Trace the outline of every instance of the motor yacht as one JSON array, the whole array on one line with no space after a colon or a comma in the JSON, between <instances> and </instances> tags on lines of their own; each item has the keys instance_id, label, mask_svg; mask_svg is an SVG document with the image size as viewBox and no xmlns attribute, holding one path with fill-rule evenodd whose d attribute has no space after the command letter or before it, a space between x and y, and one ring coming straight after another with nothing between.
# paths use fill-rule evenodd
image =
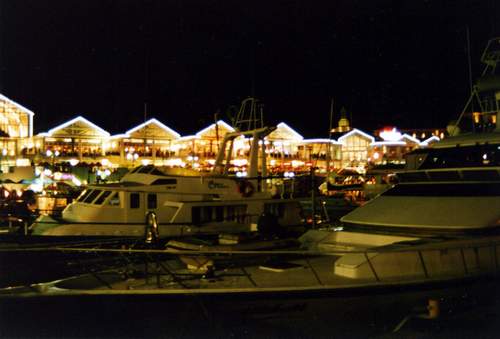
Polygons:
<instances>
[{"instance_id":1,"label":"motor yacht","mask_svg":"<svg viewBox=\"0 0 500 339\"><path fill-rule=\"evenodd\" d=\"M224 139L212 172L207 174L183 169L173 169L165 170L151 165L134 168L117 183L91 185L72 203L65 208L60 219L47 216L40 217L32 227L34 235L70 236L141 236L145 234L145 228L154 226L161 237L228 232L243 232L255 229L260 217L265 214L274 216L277 224L281 226L299 225L301 221L300 203L292 198L275 198L265 173L266 165L264 143L259 141L275 129L266 127L248 131L228 133ZM229 175L229 171L234 140L241 136L249 138L250 147L248 176L243 178ZM258 173L259 159L264 171ZM154 221L154 224L147 224L147 220Z\"/></svg>"},{"instance_id":2,"label":"motor yacht","mask_svg":"<svg viewBox=\"0 0 500 339\"><path fill-rule=\"evenodd\" d=\"M496 64L500 62L500 38L490 40L482 59L486 68L457 123L449 128L450 136L428 147L415 150L406 156L406 169L397 173L398 183L365 204L342 217L343 230L339 232L315 231L308 235L308 242L314 245L316 249L328 251L344 251L348 253L334 263L335 274L351 278L364 278L383 274L389 278L400 278L404 276L431 276L451 274L465 275L498 272L500 258L497 248L500 237L500 122L500 75L495 74ZM470 110L473 99L477 101L481 111ZM380 268L376 273L374 267Z\"/></svg>"}]
</instances>

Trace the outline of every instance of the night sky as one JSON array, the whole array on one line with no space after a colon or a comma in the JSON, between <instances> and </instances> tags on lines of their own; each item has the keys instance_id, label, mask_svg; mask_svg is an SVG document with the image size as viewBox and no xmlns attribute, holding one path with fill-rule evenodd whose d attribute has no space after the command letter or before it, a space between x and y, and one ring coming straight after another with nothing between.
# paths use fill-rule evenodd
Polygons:
<instances>
[{"instance_id":1,"label":"night sky","mask_svg":"<svg viewBox=\"0 0 500 339\"><path fill-rule=\"evenodd\" d=\"M256 95L265 105L264 111L267 124L285 121L306 137L324 137L328 134L330 98L334 98L335 122L343 105L356 127L369 131L388 125L404 128L445 127L448 121L457 117L464 105L469 92L468 49L471 55L472 77L476 79L482 69L479 59L487 40L500 35L500 0L474 1L455 0L447 1L398 0L290 1L88 0L0 0L0 92L35 112L35 132L44 131L77 115L82 115L112 133L121 133L144 121L144 102L148 103L148 118L155 117L183 135L191 134L213 122L215 111L227 121L226 113L231 105L236 105L247 96ZM467 43L467 30L470 37L470 49Z\"/></svg>"}]
</instances>

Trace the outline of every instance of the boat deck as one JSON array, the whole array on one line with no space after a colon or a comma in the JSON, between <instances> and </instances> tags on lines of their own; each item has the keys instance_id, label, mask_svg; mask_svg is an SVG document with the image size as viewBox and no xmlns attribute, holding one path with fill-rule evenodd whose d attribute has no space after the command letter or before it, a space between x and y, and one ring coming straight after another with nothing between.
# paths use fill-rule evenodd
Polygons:
<instances>
[{"instance_id":1,"label":"boat deck","mask_svg":"<svg viewBox=\"0 0 500 339\"><path fill-rule=\"evenodd\" d=\"M353 285L353 280L334 275L333 270L334 262L338 257L331 256L286 260L272 260L266 263L243 266L228 267L214 270L212 274L203 270L192 270L184 268L173 269L169 275L165 271L155 272L156 265L152 263L148 270L148 278L142 277L136 278L130 277L125 279L115 272L108 272L102 273L101 279L109 279L110 284L98 287L94 290L110 292L110 290L135 291L154 291L159 292L169 290L173 292L201 290L215 292L219 290L226 292L232 291L279 290L321 288L327 286L348 286ZM65 288L66 284L60 284L57 286ZM360 282L355 283L369 283L370 281ZM72 288L77 287L71 283Z\"/></svg>"}]
</instances>

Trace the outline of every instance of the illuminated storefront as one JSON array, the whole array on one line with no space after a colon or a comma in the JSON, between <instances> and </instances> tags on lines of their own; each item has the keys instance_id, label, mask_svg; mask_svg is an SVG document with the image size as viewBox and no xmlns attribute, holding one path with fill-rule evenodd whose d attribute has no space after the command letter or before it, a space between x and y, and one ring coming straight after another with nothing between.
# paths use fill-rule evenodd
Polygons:
<instances>
[{"instance_id":1,"label":"illuminated storefront","mask_svg":"<svg viewBox=\"0 0 500 339\"><path fill-rule=\"evenodd\" d=\"M403 134L395 128L386 128L376 133L381 140L374 141L371 145L369 153L369 162L374 165L397 164L403 164L405 154L420 146L420 141L416 138L408 134Z\"/></svg>"},{"instance_id":2,"label":"illuminated storefront","mask_svg":"<svg viewBox=\"0 0 500 339\"><path fill-rule=\"evenodd\" d=\"M0 95L0 133L1 137L20 138L30 138L33 134L33 117L34 113L26 108L8 98L1 94Z\"/></svg>"},{"instance_id":3,"label":"illuminated storefront","mask_svg":"<svg viewBox=\"0 0 500 339\"><path fill-rule=\"evenodd\" d=\"M50 158L59 157L61 160L73 158L79 161L98 161L98 159L105 155L106 146L110 136L108 132L81 116L77 117L55 127L47 132L41 133L36 136L36 145L40 147L40 155L45 155Z\"/></svg>"},{"instance_id":4,"label":"illuminated storefront","mask_svg":"<svg viewBox=\"0 0 500 339\"><path fill-rule=\"evenodd\" d=\"M368 152L371 145L375 140L375 137L355 128L338 138L338 142L341 144L342 150L341 168L351 168L364 169L368 162Z\"/></svg>"},{"instance_id":5,"label":"illuminated storefront","mask_svg":"<svg viewBox=\"0 0 500 339\"><path fill-rule=\"evenodd\" d=\"M303 139L298 146L299 152L299 160L304 163L305 169L312 167L319 168L319 172L342 168L341 167L342 154L341 151L341 144L335 140L329 139Z\"/></svg>"},{"instance_id":6,"label":"illuminated storefront","mask_svg":"<svg viewBox=\"0 0 500 339\"><path fill-rule=\"evenodd\" d=\"M291 170L297 166L297 162L299 159L299 145L304 138L297 132L284 122L282 122L277 125L275 130L268 135L265 139L266 147L266 151L269 159L267 163L271 170L276 171Z\"/></svg>"},{"instance_id":7,"label":"illuminated storefront","mask_svg":"<svg viewBox=\"0 0 500 339\"><path fill-rule=\"evenodd\" d=\"M153 118L133 128L122 134L111 136L106 144L106 155L112 160L128 167L141 163L153 163L157 165L164 165L166 161L175 155L175 141L180 138L180 134L175 131L154 118Z\"/></svg>"},{"instance_id":8,"label":"illuminated storefront","mask_svg":"<svg viewBox=\"0 0 500 339\"><path fill-rule=\"evenodd\" d=\"M235 132L234 128L222 120L218 120L218 121L201 130L194 135L185 136L178 139L174 146L175 147L176 155L180 158L175 163L192 168L204 170L210 170L215 162L215 159L225 135L231 132Z\"/></svg>"},{"instance_id":9,"label":"illuminated storefront","mask_svg":"<svg viewBox=\"0 0 500 339\"><path fill-rule=\"evenodd\" d=\"M33 119L34 113L30 110L1 94L0 95L0 167L3 167L16 164L16 158L26 156L31 152L34 152L34 146L32 138L33 132Z\"/></svg>"}]
</instances>

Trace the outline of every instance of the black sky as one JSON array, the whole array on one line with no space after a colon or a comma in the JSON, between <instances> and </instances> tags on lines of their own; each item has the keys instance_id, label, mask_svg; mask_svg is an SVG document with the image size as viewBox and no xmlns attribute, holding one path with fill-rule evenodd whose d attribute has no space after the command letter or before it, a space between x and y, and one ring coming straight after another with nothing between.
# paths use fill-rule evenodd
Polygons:
<instances>
[{"instance_id":1,"label":"black sky","mask_svg":"<svg viewBox=\"0 0 500 339\"><path fill-rule=\"evenodd\" d=\"M285 121L307 137L327 136L330 98L334 96L336 119L343 105L352 116L354 127L371 130L387 124L402 127L444 127L448 121L456 117L464 104L469 90L466 33L469 29L473 78L481 72L479 57L488 39L500 35L500 4L495 0L475 1L369 0L293 1L85 0L0 0L0 92L35 111L35 132L41 132L77 115L83 115L112 133L123 132L143 121L144 102L148 102L148 117L156 117L183 135L195 132L212 122L214 113L220 109L222 119L227 108L250 95L255 95L265 103L266 120L270 123Z\"/></svg>"}]
</instances>

